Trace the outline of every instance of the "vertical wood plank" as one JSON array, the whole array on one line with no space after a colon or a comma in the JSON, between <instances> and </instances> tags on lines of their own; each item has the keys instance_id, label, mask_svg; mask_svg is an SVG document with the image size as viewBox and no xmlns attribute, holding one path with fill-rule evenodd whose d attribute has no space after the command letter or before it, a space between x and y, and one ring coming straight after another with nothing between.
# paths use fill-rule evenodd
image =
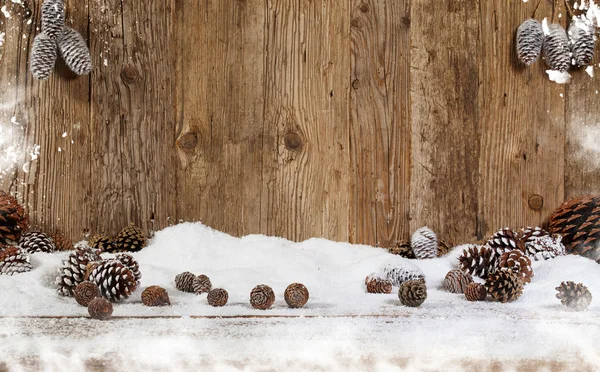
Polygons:
<instances>
[{"instance_id":1,"label":"vertical wood plank","mask_svg":"<svg viewBox=\"0 0 600 372\"><path fill-rule=\"evenodd\" d=\"M411 141L409 77L410 71L410 1L375 1L353 0L351 25L352 43L352 76L350 130L351 183L350 216L350 241L387 247L397 240L409 237L410 155Z\"/></svg>"},{"instance_id":2,"label":"vertical wood plank","mask_svg":"<svg viewBox=\"0 0 600 372\"><path fill-rule=\"evenodd\" d=\"M263 157L262 230L269 234L299 240L317 236L337 240L348 240L349 202L349 140L350 34L349 27L350 5L348 1L308 0L293 1L281 0L268 0L268 6L265 75L265 116Z\"/></svg>"}]
</instances>

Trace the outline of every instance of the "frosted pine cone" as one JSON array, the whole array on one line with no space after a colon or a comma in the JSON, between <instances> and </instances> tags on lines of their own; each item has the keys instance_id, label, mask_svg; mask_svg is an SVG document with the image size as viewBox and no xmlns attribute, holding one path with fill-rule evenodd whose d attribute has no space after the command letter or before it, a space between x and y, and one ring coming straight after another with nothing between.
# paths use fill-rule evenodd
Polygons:
<instances>
[{"instance_id":1,"label":"frosted pine cone","mask_svg":"<svg viewBox=\"0 0 600 372\"><path fill-rule=\"evenodd\" d=\"M472 275L485 279L489 273L497 267L498 260L498 256L494 250L486 246L472 245L463 250L463 254L459 257L459 268L463 271Z\"/></svg>"},{"instance_id":2,"label":"frosted pine cone","mask_svg":"<svg viewBox=\"0 0 600 372\"><path fill-rule=\"evenodd\" d=\"M89 241L89 246L94 249L96 249L99 253L106 252L114 252L116 251L113 240L109 236L103 235L94 235Z\"/></svg>"},{"instance_id":3,"label":"frosted pine cone","mask_svg":"<svg viewBox=\"0 0 600 372\"><path fill-rule=\"evenodd\" d=\"M270 308L273 304L275 300L275 295L271 287L264 285L258 285L251 291L250 298L250 302L253 307L257 309L264 310Z\"/></svg>"},{"instance_id":4,"label":"frosted pine cone","mask_svg":"<svg viewBox=\"0 0 600 372\"><path fill-rule=\"evenodd\" d=\"M515 249L524 250L524 244L521 240L518 234L510 228L506 227L498 231L487 241L486 245L494 250L497 256L501 256L504 252L511 251Z\"/></svg>"},{"instance_id":5,"label":"frosted pine cone","mask_svg":"<svg viewBox=\"0 0 600 372\"><path fill-rule=\"evenodd\" d=\"M86 75L90 73L92 69L92 62L90 52L86 43L82 36L76 31L68 27L65 27L63 33L58 39L58 47L63 58L66 64L72 71L78 75Z\"/></svg>"},{"instance_id":6,"label":"frosted pine cone","mask_svg":"<svg viewBox=\"0 0 600 372\"><path fill-rule=\"evenodd\" d=\"M595 43L593 31L589 26L579 25L575 22L572 22L568 29L568 34L571 44L572 55L576 65L581 66L586 66L590 64L594 56L595 48Z\"/></svg>"},{"instance_id":7,"label":"frosted pine cone","mask_svg":"<svg viewBox=\"0 0 600 372\"><path fill-rule=\"evenodd\" d=\"M121 254L116 254L115 258L119 261L129 269L130 269L138 286L140 285L142 275L139 269L139 264L131 255L124 253L119 253Z\"/></svg>"},{"instance_id":8,"label":"frosted pine cone","mask_svg":"<svg viewBox=\"0 0 600 372\"><path fill-rule=\"evenodd\" d=\"M27 254L17 247L10 247L3 249L0 253L0 275L12 275L16 273L22 273L27 272L32 270L32 265L30 264L29 257Z\"/></svg>"},{"instance_id":9,"label":"frosted pine cone","mask_svg":"<svg viewBox=\"0 0 600 372\"><path fill-rule=\"evenodd\" d=\"M504 303L514 301L522 295L523 289L523 283L518 274L517 274L509 270L504 271L500 270L489 274L485 284L486 291L492 296L494 300Z\"/></svg>"},{"instance_id":10,"label":"frosted pine cone","mask_svg":"<svg viewBox=\"0 0 600 372\"><path fill-rule=\"evenodd\" d=\"M132 225L122 230L118 235L115 240L115 245L118 251L125 251L134 252L139 251L146 246L146 237L141 229Z\"/></svg>"},{"instance_id":11,"label":"frosted pine cone","mask_svg":"<svg viewBox=\"0 0 600 372\"><path fill-rule=\"evenodd\" d=\"M186 271L176 276L175 279L176 288L181 291L185 292L194 293L193 282L196 277L196 275Z\"/></svg>"},{"instance_id":12,"label":"frosted pine cone","mask_svg":"<svg viewBox=\"0 0 600 372\"><path fill-rule=\"evenodd\" d=\"M562 243L562 236L555 234L551 236L548 235L535 238L526 243L526 255L533 260L545 260L554 258L557 256L565 255L565 247Z\"/></svg>"},{"instance_id":13,"label":"frosted pine cone","mask_svg":"<svg viewBox=\"0 0 600 372\"><path fill-rule=\"evenodd\" d=\"M101 263L94 268L90 275L89 280L93 282L98 286L103 297L112 302L119 302L129 297L134 292L137 287L137 284L134 276L130 269L117 260L108 260Z\"/></svg>"},{"instance_id":14,"label":"frosted pine cone","mask_svg":"<svg viewBox=\"0 0 600 372\"><path fill-rule=\"evenodd\" d=\"M416 258L420 259L424 259L433 258L437 257L438 251L438 243L437 238L435 234L432 230L427 227L422 227L413 233L411 240L411 244L413 252Z\"/></svg>"},{"instance_id":15,"label":"frosted pine cone","mask_svg":"<svg viewBox=\"0 0 600 372\"><path fill-rule=\"evenodd\" d=\"M571 55L570 44L565 30L558 24L552 24L548 26L548 33L545 38L543 44L543 50L547 65L553 70L561 72L566 72L571 64Z\"/></svg>"},{"instance_id":16,"label":"frosted pine cone","mask_svg":"<svg viewBox=\"0 0 600 372\"><path fill-rule=\"evenodd\" d=\"M519 276L523 283L527 283L531 282L531 278L533 275L533 271L531 267L531 260L524 254L519 250L515 250L503 253L499 260L499 266L500 270L509 270L515 272Z\"/></svg>"},{"instance_id":17,"label":"frosted pine cone","mask_svg":"<svg viewBox=\"0 0 600 372\"><path fill-rule=\"evenodd\" d=\"M8 193L0 190L0 244L6 244L10 242L18 242L23 232L27 228L28 222L28 217L24 209L17 199Z\"/></svg>"},{"instance_id":18,"label":"frosted pine cone","mask_svg":"<svg viewBox=\"0 0 600 372\"><path fill-rule=\"evenodd\" d=\"M38 232L30 232L23 234L19 242L19 247L23 249L25 252L30 253L42 252L49 253L54 252L55 248L54 244L50 237L44 233Z\"/></svg>"},{"instance_id":19,"label":"frosted pine cone","mask_svg":"<svg viewBox=\"0 0 600 372\"><path fill-rule=\"evenodd\" d=\"M425 280L425 276L419 267L411 263L405 261L403 262L392 262L385 264L382 270L385 278L391 282L393 286L399 286L403 283L410 280Z\"/></svg>"},{"instance_id":20,"label":"frosted pine cone","mask_svg":"<svg viewBox=\"0 0 600 372\"><path fill-rule=\"evenodd\" d=\"M577 284L571 281L562 282L559 286L555 288L558 292L555 296L560 299L562 304L575 311L582 311L587 309L590 304L592 300L592 295L587 288L587 287L582 284L581 283Z\"/></svg>"},{"instance_id":21,"label":"frosted pine cone","mask_svg":"<svg viewBox=\"0 0 600 372\"><path fill-rule=\"evenodd\" d=\"M453 269L447 273L443 283L444 288L449 291L453 293L464 293L465 288L471 283L473 282L471 275L459 269Z\"/></svg>"},{"instance_id":22,"label":"frosted pine cone","mask_svg":"<svg viewBox=\"0 0 600 372\"><path fill-rule=\"evenodd\" d=\"M549 235L547 231L540 227L533 227L530 226L523 228L518 231L518 235L523 242L525 244L531 241L536 238Z\"/></svg>"},{"instance_id":23,"label":"frosted pine cone","mask_svg":"<svg viewBox=\"0 0 600 372\"><path fill-rule=\"evenodd\" d=\"M544 34L541 23L534 19L528 19L520 25L517 31L516 42L517 40L516 47L518 56L521 61L528 66L537 61L541 53L544 39Z\"/></svg>"},{"instance_id":24,"label":"frosted pine cone","mask_svg":"<svg viewBox=\"0 0 600 372\"><path fill-rule=\"evenodd\" d=\"M143 303L147 306L160 306L171 305L169 297L167 292L164 288L157 286L149 286L142 292L141 297Z\"/></svg>"},{"instance_id":25,"label":"frosted pine cone","mask_svg":"<svg viewBox=\"0 0 600 372\"><path fill-rule=\"evenodd\" d=\"M107 320L111 318L113 311L113 306L109 301L101 297L99 297L94 299L89 303L88 308L88 312L91 317L95 319L102 320Z\"/></svg>"},{"instance_id":26,"label":"frosted pine cone","mask_svg":"<svg viewBox=\"0 0 600 372\"><path fill-rule=\"evenodd\" d=\"M39 80L47 80L54 68L57 57L56 45L56 41L44 33L39 33L34 39L30 59L30 70L33 76Z\"/></svg>"},{"instance_id":27,"label":"frosted pine cone","mask_svg":"<svg viewBox=\"0 0 600 372\"><path fill-rule=\"evenodd\" d=\"M426 300L427 296L427 289L424 281L418 280L412 280L403 283L399 289L398 296L402 304L406 306L415 307L419 306Z\"/></svg>"},{"instance_id":28,"label":"frosted pine cone","mask_svg":"<svg viewBox=\"0 0 600 372\"><path fill-rule=\"evenodd\" d=\"M74 296L76 301L81 305L87 307L94 298L100 297L100 290L96 284L89 281L84 281L76 286L74 292Z\"/></svg>"},{"instance_id":29,"label":"frosted pine cone","mask_svg":"<svg viewBox=\"0 0 600 372\"><path fill-rule=\"evenodd\" d=\"M49 36L50 39L55 40L59 37L64 27L65 17L65 8L62 0L44 0L41 9L41 22L42 32Z\"/></svg>"},{"instance_id":30,"label":"frosted pine cone","mask_svg":"<svg viewBox=\"0 0 600 372\"><path fill-rule=\"evenodd\" d=\"M367 289L367 293L391 293L392 289L392 283L390 280L384 279L375 274L372 274L366 277L365 282Z\"/></svg>"},{"instance_id":31,"label":"frosted pine cone","mask_svg":"<svg viewBox=\"0 0 600 372\"><path fill-rule=\"evenodd\" d=\"M483 301L485 300L487 296L487 292L484 285L483 284L475 283L470 283L465 289L464 293L467 300L470 301Z\"/></svg>"},{"instance_id":32,"label":"frosted pine cone","mask_svg":"<svg viewBox=\"0 0 600 372\"><path fill-rule=\"evenodd\" d=\"M220 307L226 305L228 300L228 293L226 290L219 288L210 291L207 296L207 300L210 305L216 307Z\"/></svg>"},{"instance_id":33,"label":"frosted pine cone","mask_svg":"<svg viewBox=\"0 0 600 372\"><path fill-rule=\"evenodd\" d=\"M56 279L55 285L57 285L59 294L65 296L73 296L73 291L77 285L84 281L87 267L90 262L98 262L102 260L100 256L97 253L90 249L77 249L74 253L70 254L63 262L62 267L57 271L61 274Z\"/></svg>"},{"instance_id":34,"label":"frosted pine cone","mask_svg":"<svg viewBox=\"0 0 600 372\"><path fill-rule=\"evenodd\" d=\"M388 247L388 252L395 255L399 255L400 256L408 259L412 259L416 258L412 250L411 243L409 242L403 241L399 241L393 246L389 248Z\"/></svg>"},{"instance_id":35,"label":"frosted pine cone","mask_svg":"<svg viewBox=\"0 0 600 372\"><path fill-rule=\"evenodd\" d=\"M207 293L211 291L212 287L212 284L209 278L205 275L198 275L193 279L192 284L193 292L197 294Z\"/></svg>"},{"instance_id":36,"label":"frosted pine cone","mask_svg":"<svg viewBox=\"0 0 600 372\"><path fill-rule=\"evenodd\" d=\"M300 308L304 306L307 302L309 298L309 293L307 289L303 284L299 283L291 283L286 289L284 293L284 298L286 302L290 308ZM391 290L391 284L390 286L390 292Z\"/></svg>"}]
</instances>

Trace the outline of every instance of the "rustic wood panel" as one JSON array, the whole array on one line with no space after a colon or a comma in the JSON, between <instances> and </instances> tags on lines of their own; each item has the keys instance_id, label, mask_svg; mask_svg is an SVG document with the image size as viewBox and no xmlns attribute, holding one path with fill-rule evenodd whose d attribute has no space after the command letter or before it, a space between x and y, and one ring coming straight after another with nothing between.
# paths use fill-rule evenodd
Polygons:
<instances>
[{"instance_id":1,"label":"rustic wood panel","mask_svg":"<svg viewBox=\"0 0 600 372\"><path fill-rule=\"evenodd\" d=\"M351 242L367 242L387 247L400 238L409 238L410 160L411 138L409 77L410 73L410 1L374 1L354 0L351 19L352 51L351 56L352 74L350 134L351 188L349 231Z\"/></svg>"}]
</instances>

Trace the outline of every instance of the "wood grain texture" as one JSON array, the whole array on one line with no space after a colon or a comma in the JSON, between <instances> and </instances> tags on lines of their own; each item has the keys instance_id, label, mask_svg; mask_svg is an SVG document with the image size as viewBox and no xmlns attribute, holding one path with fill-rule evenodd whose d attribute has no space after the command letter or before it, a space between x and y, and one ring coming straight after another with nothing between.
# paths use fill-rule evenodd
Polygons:
<instances>
[{"instance_id":1,"label":"wood grain texture","mask_svg":"<svg viewBox=\"0 0 600 372\"><path fill-rule=\"evenodd\" d=\"M351 51L352 75L350 130L351 191L349 224L350 241L374 243L387 248L398 240L409 236L411 126L410 117L410 1L374 1L354 0L351 23L352 47Z\"/></svg>"}]
</instances>

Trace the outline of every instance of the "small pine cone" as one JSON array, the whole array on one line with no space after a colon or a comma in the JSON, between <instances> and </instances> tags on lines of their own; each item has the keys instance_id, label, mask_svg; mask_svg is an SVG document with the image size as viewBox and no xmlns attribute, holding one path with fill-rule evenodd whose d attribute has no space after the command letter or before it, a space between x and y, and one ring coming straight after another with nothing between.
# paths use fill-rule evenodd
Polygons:
<instances>
[{"instance_id":1,"label":"small pine cone","mask_svg":"<svg viewBox=\"0 0 600 372\"><path fill-rule=\"evenodd\" d=\"M226 306L228 299L228 293L225 289L217 288L210 291L207 296L207 300L210 305L216 307Z\"/></svg>"},{"instance_id":2,"label":"small pine cone","mask_svg":"<svg viewBox=\"0 0 600 372\"><path fill-rule=\"evenodd\" d=\"M544 34L542 26L540 22L534 19L528 19L520 25L517 31L516 44L517 53L520 60L526 65L530 65L537 61L541 53L544 40Z\"/></svg>"},{"instance_id":3,"label":"small pine cone","mask_svg":"<svg viewBox=\"0 0 600 372\"><path fill-rule=\"evenodd\" d=\"M102 320L107 320L111 318L113 311L113 305L109 301L101 297L99 297L94 299L89 303L88 308L88 312L91 317L95 319Z\"/></svg>"},{"instance_id":4,"label":"small pine cone","mask_svg":"<svg viewBox=\"0 0 600 372\"><path fill-rule=\"evenodd\" d=\"M393 286L399 286L403 283L410 280L425 280L425 276L419 267L411 263L405 262L400 262L396 263L389 263L385 265L382 270L384 278L385 278L391 282Z\"/></svg>"},{"instance_id":5,"label":"small pine cone","mask_svg":"<svg viewBox=\"0 0 600 372\"><path fill-rule=\"evenodd\" d=\"M76 286L74 292L74 296L76 301L81 305L87 307L94 298L100 297L100 290L96 284L89 281L84 281Z\"/></svg>"},{"instance_id":6,"label":"small pine cone","mask_svg":"<svg viewBox=\"0 0 600 372\"><path fill-rule=\"evenodd\" d=\"M527 283L531 282L531 278L534 274L531 265L531 261L522 251L518 250L514 250L512 251L503 253L499 260L499 266L500 270L509 270L515 272L519 276L523 283Z\"/></svg>"},{"instance_id":7,"label":"small pine cone","mask_svg":"<svg viewBox=\"0 0 600 372\"><path fill-rule=\"evenodd\" d=\"M12 275L16 273L22 273L27 272L32 270L32 265L30 264L29 257L27 254L17 247L8 247L0 252L0 275Z\"/></svg>"},{"instance_id":8,"label":"small pine cone","mask_svg":"<svg viewBox=\"0 0 600 372\"><path fill-rule=\"evenodd\" d=\"M275 301L275 295L271 287L263 284L257 286L252 289L250 296L250 302L252 306L257 309L264 310L268 309L272 306Z\"/></svg>"},{"instance_id":9,"label":"small pine cone","mask_svg":"<svg viewBox=\"0 0 600 372\"><path fill-rule=\"evenodd\" d=\"M51 239L53 240L56 250L57 251L67 251L74 250L75 248L72 241L69 239L63 234L59 232L57 232L51 235Z\"/></svg>"},{"instance_id":10,"label":"small pine cone","mask_svg":"<svg viewBox=\"0 0 600 372\"><path fill-rule=\"evenodd\" d=\"M443 240L438 240L438 250L437 257L441 257L445 255L451 251L453 246L452 243L447 242Z\"/></svg>"},{"instance_id":11,"label":"small pine cone","mask_svg":"<svg viewBox=\"0 0 600 372\"><path fill-rule=\"evenodd\" d=\"M86 75L90 73L92 69L92 62L90 52L86 43L82 36L76 31L68 27L65 27L63 33L58 40L58 47L63 58L67 66L77 75Z\"/></svg>"},{"instance_id":12,"label":"small pine cone","mask_svg":"<svg viewBox=\"0 0 600 372\"><path fill-rule=\"evenodd\" d=\"M108 236L104 235L94 235L89 241L89 246L94 249L96 249L99 253L106 252L115 252L116 250L114 246L113 240Z\"/></svg>"},{"instance_id":13,"label":"small pine cone","mask_svg":"<svg viewBox=\"0 0 600 372\"><path fill-rule=\"evenodd\" d=\"M487 296L487 292L484 285L483 284L475 283L470 283L465 289L464 293L467 300L470 301L483 301L485 300Z\"/></svg>"},{"instance_id":14,"label":"small pine cone","mask_svg":"<svg viewBox=\"0 0 600 372\"><path fill-rule=\"evenodd\" d=\"M464 250L462 255L459 258L459 268L463 271L472 275L485 279L491 271L495 270L497 266L498 257L493 249L486 246L471 245Z\"/></svg>"},{"instance_id":15,"label":"small pine cone","mask_svg":"<svg viewBox=\"0 0 600 372\"><path fill-rule=\"evenodd\" d=\"M309 298L309 293L307 287L300 283L291 283L286 289L284 293L284 298L286 302L290 308L300 308L304 306L307 302ZM391 282L390 284L390 293L391 291Z\"/></svg>"},{"instance_id":16,"label":"small pine cone","mask_svg":"<svg viewBox=\"0 0 600 372\"><path fill-rule=\"evenodd\" d=\"M134 276L130 269L129 269L118 260L108 260L102 262L94 268L90 275L89 280L97 284L103 297L112 302L119 302L129 297L134 292L137 287L137 284Z\"/></svg>"},{"instance_id":17,"label":"small pine cone","mask_svg":"<svg viewBox=\"0 0 600 372\"><path fill-rule=\"evenodd\" d=\"M427 296L427 290L426 285L424 281L418 280L412 280L405 282L400 286L398 294L400 300L403 305L413 307L418 307L426 300Z\"/></svg>"},{"instance_id":18,"label":"small pine cone","mask_svg":"<svg viewBox=\"0 0 600 372\"><path fill-rule=\"evenodd\" d=\"M565 247L562 243L562 236L555 234L551 236L549 235L531 239L526 245L526 255L535 261L542 260L546 260L554 258L557 256L565 255Z\"/></svg>"},{"instance_id":19,"label":"small pine cone","mask_svg":"<svg viewBox=\"0 0 600 372\"><path fill-rule=\"evenodd\" d=\"M375 274L370 274L372 275L367 276L365 280L366 287L368 293L391 293L392 289L392 283L390 280L384 279Z\"/></svg>"},{"instance_id":20,"label":"small pine cone","mask_svg":"<svg viewBox=\"0 0 600 372\"><path fill-rule=\"evenodd\" d=\"M543 44L543 50L547 65L553 70L561 72L566 72L571 64L571 53L569 41L565 30L558 24L552 24L548 26L548 33L545 38Z\"/></svg>"},{"instance_id":21,"label":"small pine cone","mask_svg":"<svg viewBox=\"0 0 600 372\"><path fill-rule=\"evenodd\" d=\"M24 209L17 199L8 193L0 190L0 244L6 244L12 242L18 242L23 232L27 228L28 222L28 217Z\"/></svg>"},{"instance_id":22,"label":"small pine cone","mask_svg":"<svg viewBox=\"0 0 600 372\"><path fill-rule=\"evenodd\" d=\"M573 58L577 66L586 66L590 64L594 56L595 48L595 43L593 29L588 26L580 25L573 21L568 28L568 35L571 42L571 49Z\"/></svg>"},{"instance_id":23,"label":"small pine cone","mask_svg":"<svg viewBox=\"0 0 600 372\"><path fill-rule=\"evenodd\" d=\"M212 288L212 284L209 278L205 275L198 275L193 279L192 284L192 288L194 293L199 294L206 293L210 292Z\"/></svg>"},{"instance_id":24,"label":"small pine cone","mask_svg":"<svg viewBox=\"0 0 600 372\"><path fill-rule=\"evenodd\" d=\"M41 252L50 253L54 252L55 248L54 244L50 237L44 233L38 232L29 232L22 235L19 241L19 247L23 249L26 253L32 253Z\"/></svg>"},{"instance_id":25,"label":"small pine cone","mask_svg":"<svg viewBox=\"0 0 600 372\"><path fill-rule=\"evenodd\" d=\"M129 269L130 269L138 286L140 285L142 275L139 269L139 263L130 255L125 253L115 254L115 258L119 261Z\"/></svg>"},{"instance_id":26,"label":"small pine cone","mask_svg":"<svg viewBox=\"0 0 600 372\"><path fill-rule=\"evenodd\" d=\"M412 250L411 243L409 242L403 241L399 241L393 246L389 248L388 247L388 252L392 253L390 254L398 255L405 258L410 259L414 259L416 258Z\"/></svg>"},{"instance_id":27,"label":"small pine cone","mask_svg":"<svg viewBox=\"0 0 600 372\"><path fill-rule=\"evenodd\" d=\"M86 276L86 270L90 262L98 262L102 260L100 256L97 253L90 249L77 249L74 253L70 254L63 262L62 267L57 271L61 274L56 279L57 290L60 295L67 296L73 296L73 292L75 288L79 283L83 282Z\"/></svg>"},{"instance_id":28,"label":"small pine cone","mask_svg":"<svg viewBox=\"0 0 600 372\"><path fill-rule=\"evenodd\" d=\"M141 297L143 304L147 306L160 306L171 305L169 297L167 291L163 288L159 286L149 286L142 292Z\"/></svg>"},{"instance_id":29,"label":"small pine cone","mask_svg":"<svg viewBox=\"0 0 600 372\"><path fill-rule=\"evenodd\" d=\"M586 286L581 283L577 284L571 281L563 282L555 288L558 292L555 296L562 301L560 302L570 309L576 311L585 311L592 301L592 295Z\"/></svg>"},{"instance_id":30,"label":"small pine cone","mask_svg":"<svg viewBox=\"0 0 600 372\"><path fill-rule=\"evenodd\" d=\"M193 283L196 276L190 272L186 272L176 275L175 280L176 288L181 291L186 292L192 293L194 292Z\"/></svg>"},{"instance_id":31,"label":"small pine cone","mask_svg":"<svg viewBox=\"0 0 600 372\"><path fill-rule=\"evenodd\" d=\"M50 39L55 40L59 37L64 27L65 17L65 8L62 0L44 0L41 9L41 22L42 32L48 35Z\"/></svg>"},{"instance_id":32,"label":"small pine cone","mask_svg":"<svg viewBox=\"0 0 600 372\"><path fill-rule=\"evenodd\" d=\"M529 226L524 228L523 228L518 231L518 235L523 242L525 244L539 237L550 235L547 231L540 227L533 227Z\"/></svg>"},{"instance_id":33,"label":"small pine cone","mask_svg":"<svg viewBox=\"0 0 600 372\"><path fill-rule=\"evenodd\" d=\"M115 240L115 245L118 251L125 251L134 252L139 251L146 246L146 239L145 235L141 229L132 225L122 230L117 236Z\"/></svg>"},{"instance_id":34,"label":"small pine cone","mask_svg":"<svg viewBox=\"0 0 600 372\"><path fill-rule=\"evenodd\" d=\"M485 284L486 291L491 295L494 300L504 303L514 301L520 297L523 291L523 283L518 274L509 270L498 270L489 274Z\"/></svg>"},{"instance_id":35,"label":"small pine cone","mask_svg":"<svg viewBox=\"0 0 600 372\"><path fill-rule=\"evenodd\" d=\"M471 275L459 269L453 269L447 273L443 283L443 287L447 290L453 293L464 293L465 288L471 283L473 282Z\"/></svg>"},{"instance_id":36,"label":"small pine cone","mask_svg":"<svg viewBox=\"0 0 600 372\"><path fill-rule=\"evenodd\" d=\"M486 245L494 250L497 256L501 256L504 252L511 251L517 249L524 251L524 244L516 232L507 227L502 229L497 232L487 241Z\"/></svg>"},{"instance_id":37,"label":"small pine cone","mask_svg":"<svg viewBox=\"0 0 600 372\"><path fill-rule=\"evenodd\" d=\"M54 68L57 57L56 45L56 41L44 33L39 33L34 39L30 57L30 70L35 79L44 80L48 79L51 73Z\"/></svg>"},{"instance_id":38,"label":"small pine cone","mask_svg":"<svg viewBox=\"0 0 600 372\"><path fill-rule=\"evenodd\" d=\"M413 233L411 240L412 249L416 258L420 259L424 259L433 258L437 257L438 251L438 245L437 238L435 234L432 230L427 227L422 227Z\"/></svg>"}]
</instances>

